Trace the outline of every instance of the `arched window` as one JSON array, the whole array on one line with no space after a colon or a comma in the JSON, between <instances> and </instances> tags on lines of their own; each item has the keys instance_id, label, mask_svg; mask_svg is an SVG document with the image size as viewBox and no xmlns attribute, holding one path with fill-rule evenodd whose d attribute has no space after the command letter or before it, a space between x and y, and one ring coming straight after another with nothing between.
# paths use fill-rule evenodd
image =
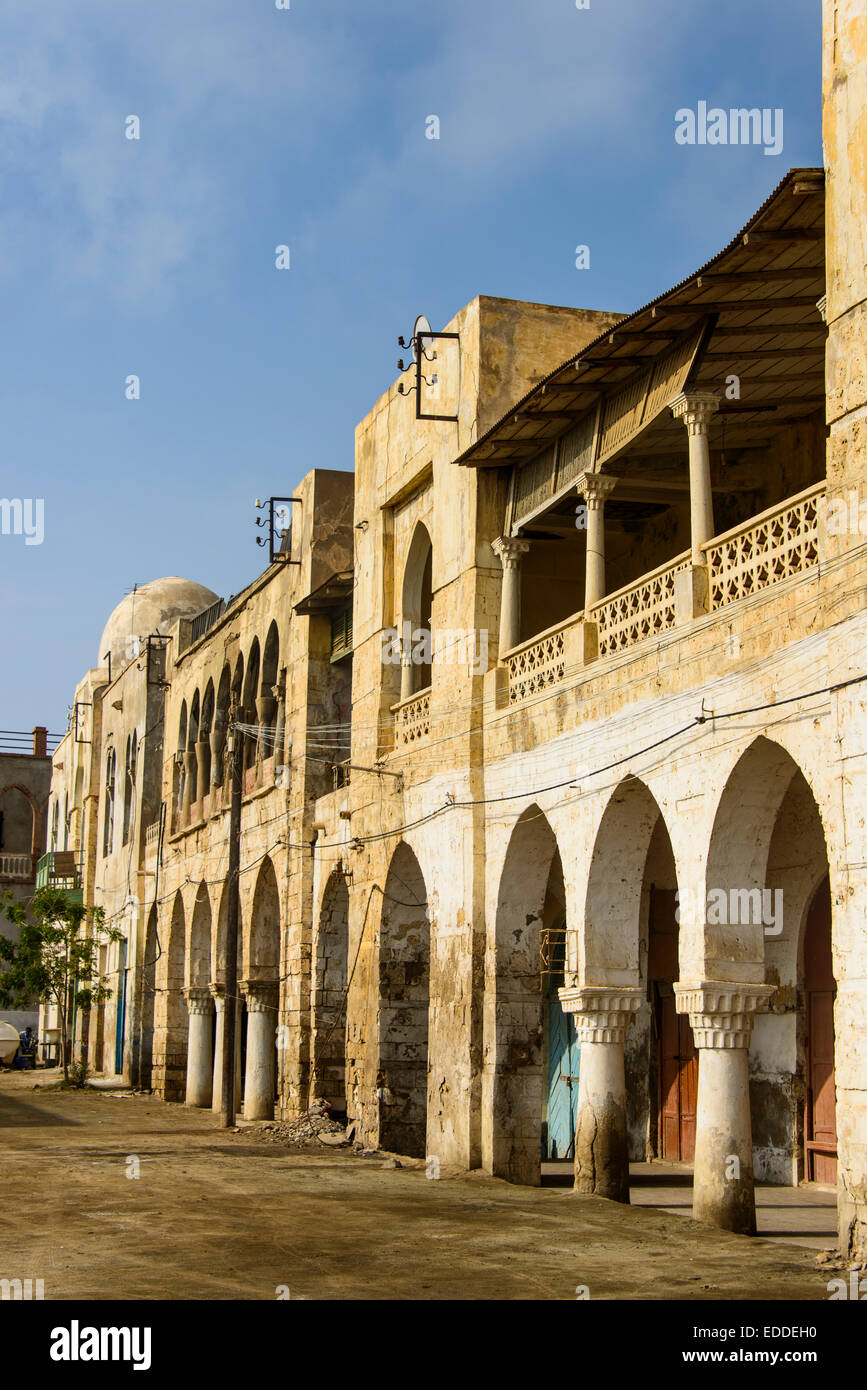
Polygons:
<instances>
[{"instance_id":1,"label":"arched window","mask_svg":"<svg viewBox=\"0 0 867 1390\"><path fill-rule=\"evenodd\" d=\"M417 523L405 565L402 592L402 613L404 648L401 696L405 698L431 685L431 664L432 642L431 624L432 606L432 546L429 533L423 523Z\"/></svg>"},{"instance_id":2,"label":"arched window","mask_svg":"<svg viewBox=\"0 0 867 1390\"><path fill-rule=\"evenodd\" d=\"M106 762L105 801L103 845L103 856L107 856L111 852L113 845L115 798L116 770L116 753L112 747L108 752Z\"/></svg>"},{"instance_id":3,"label":"arched window","mask_svg":"<svg viewBox=\"0 0 867 1390\"><path fill-rule=\"evenodd\" d=\"M127 845L134 824L135 812L137 749L137 730L127 740L126 751L124 785L123 822L122 843Z\"/></svg>"},{"instance_id":4,"label":"arched window","mask_svg":"<svg viewBox=\"0 0 867 1390\"><path fill-rule=\"evenodd\" d=\"M59 800L55 800L52 808L51 829L51 850L58 850L59 803Z\"/></svg>"}]
</instances>

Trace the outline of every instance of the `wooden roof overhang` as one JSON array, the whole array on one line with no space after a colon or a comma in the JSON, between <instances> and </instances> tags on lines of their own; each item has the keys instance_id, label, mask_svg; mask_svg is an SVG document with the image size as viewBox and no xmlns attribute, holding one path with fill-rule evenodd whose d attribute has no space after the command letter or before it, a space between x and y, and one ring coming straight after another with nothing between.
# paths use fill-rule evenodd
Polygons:
<instances>
[{"instance_id":1,"label":"wooden roof overhang","mask_svg":"<svg viewBox=\"0 0 867 1390\"><path fill-rule=\"evenodd\" d=\"M624 508L671 502L688 487L685 477L686 442L683 424L672 419L668 406L685 388L716 391L722 406L711 427L711 444L737 457L742 450L760 448L781 425L816 412L824 399L824 360L826 329L817 304L825 293L824 218L824 175L822 169L794 169L786 177L734 241L696 273L630 316L550 374L455 461L462 466L512 470L507 531L515 534L535 518L554 517L559 503L574 495L575 481L581 472L614 472L620 480L608 506L615 512L615 497ZM725 382L738 376L740 398L727 399Z\"/></svg>"}]
</instances>

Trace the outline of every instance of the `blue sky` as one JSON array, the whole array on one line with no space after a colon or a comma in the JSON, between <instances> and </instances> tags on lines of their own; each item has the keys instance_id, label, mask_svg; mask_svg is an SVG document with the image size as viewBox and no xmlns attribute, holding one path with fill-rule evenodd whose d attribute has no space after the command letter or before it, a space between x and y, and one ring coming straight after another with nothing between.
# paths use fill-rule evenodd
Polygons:
<instances>
[{"instance_id":1,"label":"blue sky","mask_svg":"<svg viewBox=\"0 0 867 1390\"><path fill-rule=\"evenodd\" d=\"M352 468L355 425L395 376L396 340L423 311L437 328L478 293L628 312L679 280L727 243L791 166L820 164L820 2L810 0L594 0L581 12L571 0L440 0L424 7L384 0L292 0L288 11L269 0L75 0L4 0L0 21L0 298L3 326L0 379L0 497L45 498L45 538L40 546L0 534L0 728L62 730L76 680L94 663L106 616L134 584L177 573L226 595L243 587L263 566L255 538L253 498L289 492L310 467ZM674 142L675 110L710 104L784 108L786 145L777 159L754 147L683 147ZM141 379L141 400L127 401L123 384L130 373ZM278 244L291 246L291 270L274 269ZM591 246L591 269L574 268L578 243ZM425 139L426 116L440 116L441 140ZM141 140L123 135L128 115L141 118Z\"/></svg>"}]
</instances>

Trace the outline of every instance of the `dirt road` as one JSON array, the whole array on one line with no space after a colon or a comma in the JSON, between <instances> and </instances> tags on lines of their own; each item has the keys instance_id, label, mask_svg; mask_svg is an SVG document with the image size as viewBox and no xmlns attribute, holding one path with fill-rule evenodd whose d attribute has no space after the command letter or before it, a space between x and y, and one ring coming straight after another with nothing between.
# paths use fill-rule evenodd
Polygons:
<instances>
[{"instance_id":1,"label":"dirt road","mask_svg":"<svg viewBox=\"0 0 867 1390\"><path fill-rule=\"evenodd\" d=\"M45 1091L41 1074L0 1075L0 1168L3 1197L0 1215L0 1278L43 1278L46 1299L369 1299L574 1300L581 1285L592 1299L734 1299L825 1300L828 1272L817 1268L813 1252L725 1234L661 1212L577 1197L567 1189L523 1189L480 1175L428 1180L423 1167L390 1168L384 1159L328 1150L298 1153L219 1130L212 1114L118 1093Z\"/></svg>"}]
</instances>

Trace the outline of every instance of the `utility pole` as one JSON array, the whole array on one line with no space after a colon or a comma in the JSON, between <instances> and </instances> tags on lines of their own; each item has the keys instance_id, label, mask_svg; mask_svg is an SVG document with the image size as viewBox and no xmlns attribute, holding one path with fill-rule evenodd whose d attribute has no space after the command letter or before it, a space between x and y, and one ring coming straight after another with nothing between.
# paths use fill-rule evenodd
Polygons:
<instances>
[{"instance_id":1,"label":"utility pole","mask_svg":"<svg viewBox=\"0 0 867 1390\"><path fill-rule=\"evenodd\" d=\"M224 1024L221 1089L221 1128L232 1128L235 1123L235 1065L236 1015L238 991L237 956L239 913L240 826L242 793L244 736L236 727L237 706L233 703L230 709L227 741L230 764L231 793L227 887L226 963Z\"/></svg>"}]
</instances>

